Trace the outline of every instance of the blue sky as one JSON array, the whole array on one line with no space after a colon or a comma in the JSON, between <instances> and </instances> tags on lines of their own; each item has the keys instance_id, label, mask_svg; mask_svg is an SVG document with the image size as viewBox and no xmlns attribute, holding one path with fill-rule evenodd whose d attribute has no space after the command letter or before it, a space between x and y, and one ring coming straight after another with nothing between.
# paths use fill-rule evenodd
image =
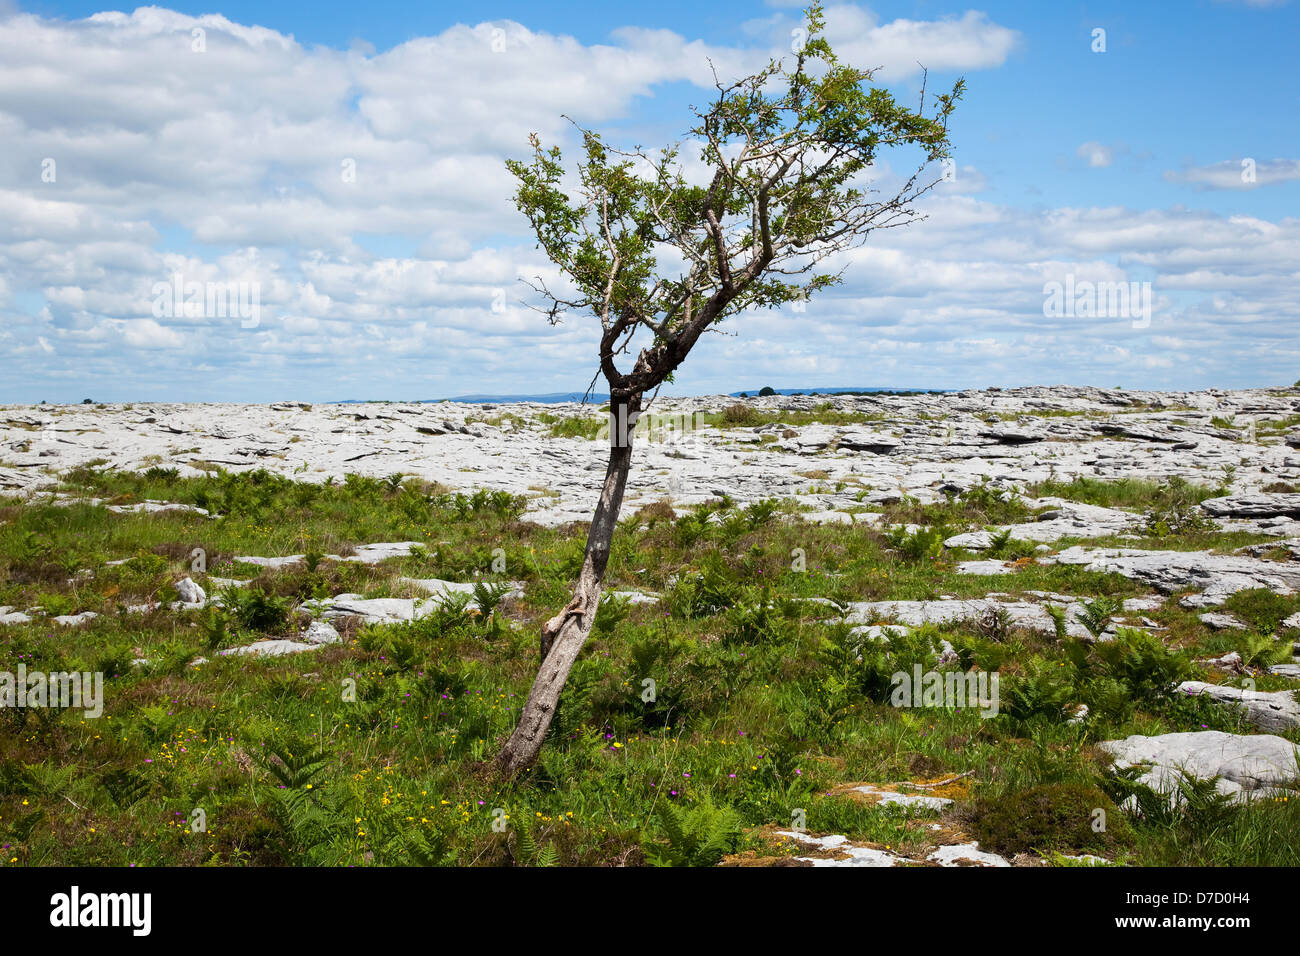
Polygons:
<instances>
[{"instance_id":1,"label":"blue sky","mask_svg":"<svg viewBox=\"0 0 1300 956\"><path fill-rule=\"evenodd\" d=\"M799 8L761 3L488 3L468 7L434 3L181 3L106 16L100 3L0 3L0 222L0 339L13 358L0 373L0 401L397 398L582 389L591 378L594 335L576 318L557 330L515 304L519 278L539 268L500 165L535 130L565 143L561 112L645 146L675 139L686 125L686 105L705 98L704 56L737 70L784 48ZM677 380L677 392L836 384L956 387L1063 382L1171 388L1288 383L1300 377L1300 82L1293 45L1300 32L1300 2L1193 0L1183 3L883 3L831 6L830 39L902 97L916 95L921 60L935 89L964 74L969 89L952 126L958 182L935 193L927 221L872 243L850 263L846 284L800 314L758 314L703 342ZM1155 303L1150 324L1044 316L1043 283L1065 277L1152 282ZM223 316L158 315L153 289L176 271L200 281L258 283L262 312L253 328ZM359 174L345 189L332 171L351 160ZM195 26L206 31L202 58L188 47ZM491 310L497 290L508 289L509 312ZM502 53L484 51L495 28L505 40ZM1255 162L1256 182L1241 182L1241 161ZM1105 52L1094 52L1093 29L1105 29ZM55 160L55 181L41 178L44 161Z\"/></svg>"}]
</instances>

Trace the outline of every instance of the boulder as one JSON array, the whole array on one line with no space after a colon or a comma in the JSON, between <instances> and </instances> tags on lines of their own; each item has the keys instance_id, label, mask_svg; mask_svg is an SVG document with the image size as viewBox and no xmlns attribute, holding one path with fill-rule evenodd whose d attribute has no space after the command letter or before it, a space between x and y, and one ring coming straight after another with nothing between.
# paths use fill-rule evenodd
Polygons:
<instances>
[{"instance_id":1,"label":"boulder","mask_svg":"<svg viewBox=\"0 0 1300 956\"><path fill-rule=\"evenodd\" d=\"M206 594L203 588L190 578L186 577L175 584L177 593L183 603L190 604L203 604L206 600Z\"/></svg>"},{"instance_id":2,"label":"boulder","mask_svg":"<svg viewBox=\"0 0 1300 956\"><path fill-rule=\"evenodd\" d=\"M1183 773L1202 780L1218 777L1218 790L1240 803L1260 795L1272 796L1293 783L1300 773L1295 744L1275 735L1238 735L1217 731L1200 731L1150 736L1134 735L1122 740L1103 741L1097 745L1114 758L1114 766L1119 769L1135 766L1147 768L1137 781L1156 791L1174 795Z\"/></svg>"},{"instance_id":3,"label":"boulder","mask_svg":"<svg viewBox=\"0 0 1300 956\"><path fill-rule=\"evenodd\" d=\"M958 534L948 538L943 543L946 548L963 548L971 550L985 550L993 546L993 535L988 531L982 530Z\"/></svg>"},{"instance_id":4,"label":"boulder","mask_svg":"<svg viewBox=\"0 0 1300 956\"><path fill-rule=\"evenodd\" d=\"M303 635L303 640L310 644L319 645L339 643L342 639L339 633L332 625L325 621L313 621Z\"/></svg>"}]
</instances>

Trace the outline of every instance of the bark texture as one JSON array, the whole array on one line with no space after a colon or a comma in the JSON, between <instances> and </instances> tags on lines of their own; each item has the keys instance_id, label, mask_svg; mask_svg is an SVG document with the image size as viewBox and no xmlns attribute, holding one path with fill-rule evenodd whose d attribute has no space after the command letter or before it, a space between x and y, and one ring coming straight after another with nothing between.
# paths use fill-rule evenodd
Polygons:
<instances>
[{"instance_id":1,"label":"bark texture","mask_svg":"<svg viewBox=\"0 0 1300 956\"><path fill-rule=\"evenodd\" d=\"M554 715L561 693L574 662L590 634L603 591L603 580L624 495L632 457L632 425L640 409L640 394L629 398L627 418L630 427L620 439L612 428L609 462L601 493L589 530L584 560L570 603L543 625L540 643L542 663L516 727L495 760L499 768L512 775L531 766L536 760Z\"/></svg>"}]
</instances>

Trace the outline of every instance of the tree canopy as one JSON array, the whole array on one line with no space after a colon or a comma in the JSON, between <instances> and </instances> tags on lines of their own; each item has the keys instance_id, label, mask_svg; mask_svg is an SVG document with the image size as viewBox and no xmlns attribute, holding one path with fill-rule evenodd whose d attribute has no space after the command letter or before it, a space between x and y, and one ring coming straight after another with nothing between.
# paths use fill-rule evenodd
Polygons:
<instances>
[{"instance_id":1,"label":"tree canopy","mask_svg":"<svg viewBox=\"0 0 1300 956\"><path fill-rule=\"evenodd\" d=\"M827 259L862 242L872 230L904 225L921 217L913 202L938 181L921 181L928 164L949 157L948 120L965 86L960 79L950 92L934 96L927 116L924 85L916 111L899 104L889 91L869 86L873 71L842 64L825 39L823 10L817 5L808 10L808 36L789 62L773 60L755 74L729 84L715 79L716 95L706 107L692 107L696 121L686 134L702 166L685 164L680 142L657 151L615 149L599 133L582 129L582 154L570 178L560 148L530 136L533 155L507 164L518 183L514 201L529 220L542 250L558 269L566 288L552 288L540 277L531 285L548 301L543 310L554 323L568 311L592 314L601 321L600 367L615 399L656 387L678 367L703 332L739 312L804 299L839 281L839 273L826 270ZM884 197L864 182L881 150L898 146L919 147L923 161L901 185ZM639 332L650 333L630 369L620 368L618 360Z\"/></svg>"}]
</instances>

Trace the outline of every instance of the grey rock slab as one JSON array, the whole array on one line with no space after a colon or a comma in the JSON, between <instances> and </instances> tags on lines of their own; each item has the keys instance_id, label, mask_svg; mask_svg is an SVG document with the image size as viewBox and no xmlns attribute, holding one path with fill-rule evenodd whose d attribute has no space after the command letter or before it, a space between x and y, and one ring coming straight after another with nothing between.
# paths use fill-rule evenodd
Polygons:
<instances>
[{"instance_id":1,"label":"grey rock slab","mask_svg":"<svg viewBox=\"0 0 1300 956\"><path fill-rule=\"evenodd\" d=\"M649 605L658 604L661 599L659 595L635 590L616 590L608 592L612 597L625 600L632 605Z\"/></svg>"},{"instance_id":2,"label":"grey rock slab","mask_svg":"<svg viewBox=\"0 0 1300 956\"><path fill-rule=\"evenodd\" d=\"M251 582L248 580L242 580L209 575L207 579L209 584L217 588L238 587L245 587Z\"/></svg>"},{"instance_id":3,"label":"grey rock slab","mask_svg":"<svg viewBox=\"0 0 1300 956\"><path fill-rule=\"evenodd\" d=\"M22 624L31 622L32 617L26 613L17 611L7 605L0 608L0 624Z\"/></svg>"},{"instance_id":4,"label":"grey rock slab","mask_svg":"<svg viewBox=\"0 0 1300 956\"><path fill-rule=\"evenodd\" d=\"M1218 731L1199 731L1150 736L1134 735L1122 740L1103 741L1097 745L1114 758L1115 767L1121 769L1136 766L1148 768L1137 780L1159 792L1174 793L1183 773L1201 781L1219 776L1219 791L1241 802L1257 795L1271 795L1295 782L1300 773L1295 744L1275 735L1239 735Z\"/></svg>"},{"instance_id":5,"label":"grey rock slab","mask_svg":"<svg viewBox=\"0 0 1300 956\"><path fill-rule=\"evenodd\" d=\"M1240 517L1257 518L1280 517L1300 517L1300 494L1288 493L1260 493L1225 496L1206 500L1201 503L1201 508L1208 514L1215 517Z\"/></svg>"},{"instance_id":6,"label":"grey rock slab","mask_svg":"<svg viewBox=\"0 0 1300 956\"><path fill-rule=\"evenodd\" d=\"M949 624L965 620L976 620L994 610L1001 609L1007 611L1011 624L1044 633L1055 633L1055 623L1043 604L1024 601L985 600L885 601L852 603L848 619L851 623L868 624L884 621L891 621L915 627L925 624ZM1078 638L1089 638L1090 634L1085 627L1076 620L1076 614L1084 608L1080 602L1066 605L1067 633Z\"/></svg>"},{"instance_id":7,"label":"grey rock slab","mask_svg":"<svg viewBox=\"0 0 1300 956\"><path fill-rule=\"evenodd\" d=\"M784 831L777 831L778 834L815 848L845 854L843 859L830 859L811 857L797 857L798 861L810 863L814 867L869 867L874 868L904 865L909 861L889 851L853 844L847 837L840 835L817 837L795 831Z\"/></svg>"},{"instance_id":8,"label":"grey rock slab","mask_svg":"<svg viewBox=\"0 0 1300 956\"><path fill-rule=\"evenodd\" d=\"M63 626L78 626L96 618L98 614L92 611L86 611L72 615L62 615L51 618L54 622Z\"/></svg>"},{"instance_id":9,"label":"grey rock slab","mask_svg":"<svg viewBox=\"0 0 1300 956\"><path fill-rule=\"evenodd\" d=\"M138 503L126 505L113 505L107 506L107 510L117 513L138 513L185 512L195 513L205 516L209 516L209 512L205 509L187 504L148 500Z\"/></svg>"},{"instance_id":10,"label":"grey rock slab","mask_svg":"<svg viewBox=\"0 0 1300 956\"><path fill-rule=\"evenodd\" d=\"M884 420L870 426L801 425L788 453L771 446L737 457L736 432L704 427L668 441L639 444L645 465L634 470L628 492L683 499L696 489L726 489L740 504L808 487L797 473L814 453L835 481L855 472L890 498L907 494L923 502L936 501L938 487L969 488L986 477L1000 488L1024 494L1031 482L1079 477L1111 480L1131 475L1157 481L1176 476L1203 483L1210 468L1235 465L1234 495L1255 496L1277 481L1300 481L1300 454L1276 439L1247 443L1241 428L1223 434L1208 422L1215 415L1281 420L1300 411L1294 392L1266 389L1151 392L1052 386L907 396L791 396L746 399L762 412L808 412L827 400L841 413L869 413ZM147 412L118 405L49 408L11 407L0 420L0 444L14 445L0 471L0 485L27 495L54 486L59 478L42 467L72 468L102 458L109 467L143 471L156 455L190 475L198 471L176 460L181 446L192 459L226 460L236 472L262 467L299 481L341 480L348 471L381 478L395 471L468 492L480 487L528 496L530 484L557 492L533 503L525 518L549 526L590 520L607 451L603 440L551 439L538 414L591 416L591 408L576 404L513 403L497 407L527 421L515 433L468 421L485 413L484 405L395 403L243 405L154 403ZM1126 533L1120 511L1101 521L1080 507L1060 506L1058 515L1014 536L1049 543L1065 535L1084 537ZM655 412L688 418L735 404L725 395L657 399ZM1300 534L1293 518L1222 518L1249 523L1264 533ZM845 510L841 498L825 498L820 509ZM1111 441L1103 431L1138 441ZM1042 413L1077 412L1063 419Z\"/></svg>"},{"instance_id":11,"label":"grey rock slab","mask_svg":"<svg viewBox=\"0 0 1300 956\"><path fill-rule=\"evenodd\" d=\"M1199 615L1199 620L1214 630L1246 630L1248 626L1230 614L1218 612L1207 612Z\"/></svg>"},{"instance_id":12,"label":"grey rock slab","mask_svg":"<svg viewBox=\"0 0 1300 956\"><path fill-rule=\"evenodd\" d=\"M1010 867L1011 863L1001 856L979 849L978 841L964 844L957 844L941 846L927 855L926 859L945 867L965 866Z\"/></svg>"},{"instance_id":13,"label":"grey rock slab","mask_svg":"<svg viewBox=\"0 0 1300 956\"><path fill-rule=\"evenodd\" d=\"M915 861L886 850L858 845L841 835L818 837L796 831L778 831L778 834L817 849L842 854L842 858L830 859L811 857L796 857L801 862L806 862L815 867L865 867L874 868L915 865ZM1009 867L1010 863L1003 857L980 850L977 842L937 847L925 859L942 867L969 866Z\"/></svg>"},{"instance_id":14,"label":"grey rock slab","mask_svg":"<svg viewBox=\"0 0 1300 956\"><path fill-rule=\"evenodd\" d=\"M368 623L410 622L416 618L416 602L411 599L388 598L364 599L357 595L341 595L320 603L323 617L329 619L353 616L360 617Z\"/></svg>"},{"instance_id":15,"label":"grey rock slab","mask_svg":"<svg viewBox=\"0 0 1300 956\"><path fill-rule=\"evenodd\" d=\"M876 455L891 455L901 444L900 440L888 434L855 431L844 431L838 437L838 447L844 450L864 452Z\"/></svg>"},{"instance_id":16,"label":"grey rock slab","mask_svg":"<svg viewBox=\"0 0 1300 956\"><path fill-rule=\"evenodd\" d=\"M1235 591L1254 588L1266 588L1280 594L1289 594L1294 586L1300 585L1300 563L1266 561L1241 555L1220 555L1199 551L1193 552L1128 549L1095 549L1076 545L1042 561L1082 566L1088 570L1115 573L1141 581L1166 594L1188 589L1202 592L1183 604L1204 607L1219 605Z\"/></svg>"},{"instance_id":17,"label":"grey rock slab","mask_svg":"<svg viewBox=\"0 0 1300 956\"><path fill-rule=\"evenodd\" d=\"M408 583L421 588L430 594L433 604L442 604L450 593L460 593L472 597L466 607L477 608L478 604L473 598L475 584L471 582L454 582L434 578L430 579L404 578L399 579L404 583ZM517 599L524 595L524 582L510 581L508 582L482 582L490 586L500 583L508 587L502 599Z\"/></svg>"},{"instance_id":18,"label":"grey rock slab","mask_svg":"<svg viewBox=\"0 0 1300 956\"><path fill-rule=\"evenodd\" d=\"M989 531L977 531L958 534L948 538L943 543L946 548L964 548L970 550L985 550L993 546L993 535Z\"/></svg>"},{"instance_id":19,"label":"grey rock slab","mask_svg":"<svg viewBox=\"0 0 1300 956\"><path fill-rule=\"evenodd\" d=\"M255 556L238 556L233 559L237 562L275 569L287 567L299 563L304 559L304 555L296 555L265 557Z\"/></svg>"},{"instance_id":20,"label":"grey rock slab","mask_svg":"<svg viewBox=\"0 0 1300 956\"><path fill-rule=\"evenodd\" d=\"M957 573L977 575L1004 575L1014 573L1014 569L1001 560L975 560L959 563L956 567Z\"/></svg>"},{"instance_id":21,"label":"grey rock slab","mask_svg":"<svg viewBox=\"0 0 1300 956\"><path fill-rule=\"evenodd\" d=\"M1008 427L998 427L979 432L979 437L989 438L996 442L1006 444L1024 444L1043 441L1046 437L1040 432L1027 429Z\"/></svg>"},{"instance_id":22,"label":"grey rock slab","mask_svg":"<svg viewBox=\"0 0 1300 956\"><path fill-rule=\"evenodd\" d=\"M1124 611L1130 612L1151 611L1158 610L1164 606L1166 599L1159 595L1151 595L1125 599L1122 605Z\"/></svg>"},{"instance_id":23,"label":"grey rock slab","mask_svg":"<svg viewBox=\"0 0 1300 956\"><path fill-rule=\"evenodd\" d=\"M1292 691L1264 692L1197 681L1187 681L1178 685L1177 692L1194 696L1205 696L1230 707L1241 707L1250 723L1262 730L1275 733L1284 732L1300 725L1300 703Z\"/></svg>"},{"instance_id":24,"label":"grey rock slab","mask_svg":"<svg viewBox=\"0 0 1300 956\"><path fill-rule=\"evenodd\" d=\"M852 791L875 797L877 805L895 805L910 809L941 810L955 804L952 799L923 794L895 792L867 784L850 788Z\"/></svg>"},{"instance_id":25,"label":"grey rock slab","mask_svg":"<svg viewBox=\"0 0 1300 956\"><path fill-rule=\"evenodd\" d=\"M1216 658L1205 659L1198 662L1217 669L1232 672L1239 673L1243 671L1243 660L1241 656L1238 652L1233 651Z\"/></svg>"},{"instance_id":26,"label":"grey rock slab","mask_svg":"<svg viewBox=\"0 0 1300 956\"><path fill-rule=\"evenodd\" d=\"M352 555L338 560L355 561L367 564L376 564L393 557L406 557L410 555L412 548L426 546L424 542L409 542L377 543L357 547Z\"/></svg>"},{"instance_id":27,"label":"grey rock slab","mask_svg":"<svg viewBox=\"0 0 1300 956\"><path fill-rule=\"evenodd\" d=\"M320 644L299 642L283 639L273 639L235 648L223 649L218 653L224 656L236 656L241 655L263 657L272 657L317 650Z\"/></svg>"},{"instance_id":28,"label":"grey rock slab","mask_svg":"<svg viewBox=\"0 0 1300 956\"><path fill-rule=\"evenodd\" d=\"M832 510L803 514L804 520L814 524L842 524L851 525L855 523L854 515L846 512Z\"/></svg>"},{"instance_id":29,"label":"grey rock slab","mask_svg":"<svg viewBox=\"0 0 1300 956\"><path fill-rule=\"evenodd\" d=\"M1065 537L1084 538L1097 538L1127 533L1142 520L1139 516L1122 510L1090 505L1053 498L1044 498L1025 502L1031 507L1052 507L1052 511L1043 514L1035 521L1000 526L998 531L1009 531L1013 539L1036 542L1053 542Z\"/></svg>"}]
</instances>

